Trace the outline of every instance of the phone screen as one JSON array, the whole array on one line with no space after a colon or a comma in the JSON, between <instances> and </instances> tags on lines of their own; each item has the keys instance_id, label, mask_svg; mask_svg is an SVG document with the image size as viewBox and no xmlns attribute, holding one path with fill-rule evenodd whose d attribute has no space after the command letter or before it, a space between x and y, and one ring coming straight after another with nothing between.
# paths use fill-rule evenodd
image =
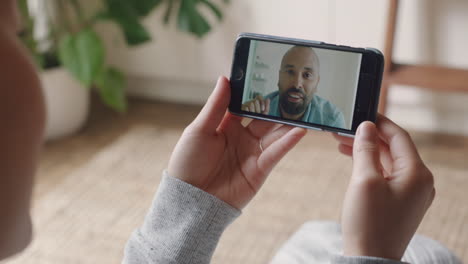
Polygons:
<instances>
[{"instance_id":1,"label":"phone screen","mask_svg":"<svg viewBox=\"0 0 468 264\"><path fill-rule=\"evenodd\" d=\"M293 120L299 122L349 130L352 128L362 57L362 53L313 47L293 45L259 40L251 40L248 55L244 86L242 97L242 111L265 115L277 119Z\"/></svg>"}]
</instances>

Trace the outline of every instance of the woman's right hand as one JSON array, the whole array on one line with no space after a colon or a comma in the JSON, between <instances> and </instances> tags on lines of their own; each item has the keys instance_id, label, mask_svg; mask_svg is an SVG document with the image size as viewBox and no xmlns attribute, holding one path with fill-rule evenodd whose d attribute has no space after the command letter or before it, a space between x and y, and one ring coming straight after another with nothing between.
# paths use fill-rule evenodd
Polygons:
<instances>
[{"instance_id":1,"label":"woman's right hand","mask_svg":"<svg viewBox=\"0 0 468 264\"><path fill-rule=\"evenodd\" d=\"M423 163L409 134L386 117L379 115L376 126L370 122L364 122L358 128L355 139L334 135L340 143L339 148L340 152L353 157L353 171L345 197L342 213L342 226L344 245L344 255L353 256L369 256L400 260L405 252L406 248L432 202L435 195L433 175Z\"/></svg>"}]
</instances>

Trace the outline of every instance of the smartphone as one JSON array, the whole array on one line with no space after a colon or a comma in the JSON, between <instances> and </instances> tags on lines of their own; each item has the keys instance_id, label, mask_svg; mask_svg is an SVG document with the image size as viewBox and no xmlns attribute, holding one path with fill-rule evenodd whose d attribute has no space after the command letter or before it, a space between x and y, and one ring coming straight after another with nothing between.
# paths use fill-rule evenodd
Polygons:
<instances>
[{"instance_id":1,"label":"smartphone","mask_svg":"<svg viewBox=\"0 0 468 264\"><path fill-rule=\"evenodd\" d=\"M231 88L231 99L229 107L230 112L240 116L271 121L311 129L329 131L348 136L354 136L357 128L361 122L368 120L375 122L376 118L384 64L383 54L375 48L356 48L314 41L247 33L243 33L238 36L235 46L230 80Z\"/></svg>"}]
</instances>

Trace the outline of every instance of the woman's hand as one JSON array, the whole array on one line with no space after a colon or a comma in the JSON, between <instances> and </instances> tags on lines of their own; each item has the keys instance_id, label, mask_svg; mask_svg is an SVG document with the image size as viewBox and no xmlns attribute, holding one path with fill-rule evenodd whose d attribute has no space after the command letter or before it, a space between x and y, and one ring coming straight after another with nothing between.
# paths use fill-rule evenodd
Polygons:
<instances>
[{"instance_id":1,"label":"woman's hand","mask_svg":"<svg viewBox=\"0 0 468 264\"><path fill-rule=\"evenodd\" d=\"M342 214L342 225L344 245L344 254L351 256L372 256L400 260L407 246L433 200L435 195L433 176L421 159L408 133L390 120L383 116L378 116L377 126L370 122L364 122L359 126L355 139L334 135L340 143L339 148L342 153L353 156L353 171L344 202Z\"/></svg>"},{"instance_id":2,"label":"woman's hand","mask_svg":"<svg viewBox=\"0 0 468 264\"><path fill-rule=\"evenodd\" d=\"M230 100L230 88L229 81L224 77L220 77L214 90L204 107L196 118L184 131L172 154L168 168L169 175L178 178L215 196L238 209L245 207L258 191L273 168L286 153L293 148L306 133L305 129L287 126L265 121L255 120L245 127L241 123L241 118L233 115L226 111Z\"/></svg>"}]
</instances>

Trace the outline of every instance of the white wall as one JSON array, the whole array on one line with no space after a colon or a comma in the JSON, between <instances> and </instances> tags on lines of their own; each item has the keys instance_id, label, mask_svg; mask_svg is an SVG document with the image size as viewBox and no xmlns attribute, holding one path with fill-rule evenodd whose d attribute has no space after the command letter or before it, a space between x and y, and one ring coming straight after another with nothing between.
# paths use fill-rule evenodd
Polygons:
<instances>
[{"instance_id":1,"label":"white wall","mask_svg":"<svg viewBox=\"0 0 468 264\"><path fill-rule=\"evenodd\" d=\"M229 75L234 40L239 32L252 32L302 38L355 46L383 48L388 1L382 0L254 0L236 0L224 9L225 19L221 25L217 25L207 37L201 40L175 31L174 26L167 28L162 25L160 10L144 21L155 38L155 42L128 50L113 30L106 30L107 41L111 54L109 60L128 72L130 79L129 93L154 98L189 103L203 103L209 94L216 77L221 74ZM421 63L435 63L468 68L468 15L468 0L413 0L402 1L397 34L395 56L400 62ZM468 134L468 120L465 116L468 111L468 94L447 94L430 92L406 87L397 87L390 92L389 116L407 128L412 129Z\"/></svg>"},{"instance_id":2,"label":"white wall","mask_svg":"<svg viewBox=\"0 0 468 264\"><path fill-rule=\"evenodd\" d=\"M106 35L107 43L111 54L109 61L123 69L131 76L129 93L188 103L203 103L209 94L216 79L219 75L229 76L234 42L239 32L249 32L271 34L310 39L329 40L330 17L322 10L328 10L328 1L291 0L287 1L255 0L236 0L224 8L225 19L222 24L216 24L213 31L206 38L200 39L176 32L175 26L166 27L161 23L162 9L151 15L145 22L155 39L153 43L147 44L137 48L127 49L114 30L104 27L102 31ZM195 83L189 88L182 88L186 83ZM221 0L214 1L223 5ZM293 6L294 10L288 11Z\"/></svg>"}]
</instances>

